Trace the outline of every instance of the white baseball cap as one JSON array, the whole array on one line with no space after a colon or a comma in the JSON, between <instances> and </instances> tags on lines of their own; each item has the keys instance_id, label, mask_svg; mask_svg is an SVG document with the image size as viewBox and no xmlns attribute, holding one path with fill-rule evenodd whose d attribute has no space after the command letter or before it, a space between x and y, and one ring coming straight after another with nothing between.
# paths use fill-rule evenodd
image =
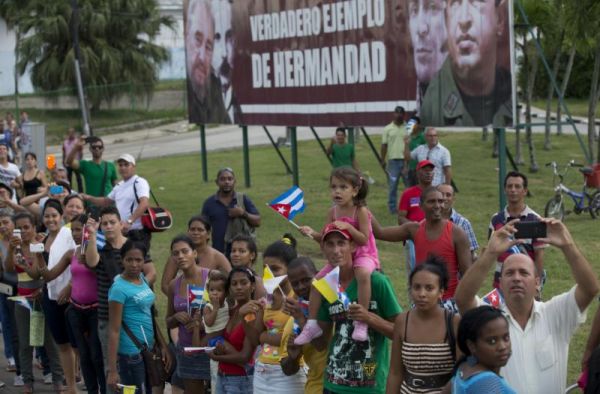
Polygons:
<instances>
[{"instance_id":1,"label":"white baseball cap","mask_svg":"<svg viewBox=\"0 0 600 394\"><path fill-rule=\"evenodd\" d=\"M132 164L135 165L136 165L136 163L135 159L132 155L128 154L122 154L117 160L117 162L122 160Z\"/></svg>"}]
</instances>

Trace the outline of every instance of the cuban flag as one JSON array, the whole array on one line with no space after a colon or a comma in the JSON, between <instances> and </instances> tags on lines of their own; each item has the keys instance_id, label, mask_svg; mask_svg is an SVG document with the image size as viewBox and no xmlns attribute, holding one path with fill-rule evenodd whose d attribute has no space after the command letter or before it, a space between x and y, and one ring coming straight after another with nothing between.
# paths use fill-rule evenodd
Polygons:
<instances>
[{"instance_id":1,"label":"cuban flag","mask_svg":"<svg viewBox=\"0 0 600 394\"><path fill-rule=\"evenodd\" d=\"M304 193L298 186L294 186L270 202L269 206L281 215L285 217L286 219L291 221L297 214L303 212L305 207L304 200Z\"/></svg>"},{"instance_id":2,"label":"cuban flag","mask_svg":"<svg viewBox=\"0 0 600 394\"><path fill-rule=\"evenodd\" d=\"M201 309L204 304L204 299L203 301L204 293L204 287L195 285L187 285L188 303L188 313L191 315L194 309Z\"/></svg>"},{"instance_id":3,"label":"cuban flag","mask_svg":"<svg viewBox=\"0 0 600 394\"><path fill-rule=\"evenodd\" d=\"M495 308L499 309L504 303L503 297L501 292L499 289L495 288L484 296L482 300L484 303L494 308Z\"/></svg>"}]
</instances>

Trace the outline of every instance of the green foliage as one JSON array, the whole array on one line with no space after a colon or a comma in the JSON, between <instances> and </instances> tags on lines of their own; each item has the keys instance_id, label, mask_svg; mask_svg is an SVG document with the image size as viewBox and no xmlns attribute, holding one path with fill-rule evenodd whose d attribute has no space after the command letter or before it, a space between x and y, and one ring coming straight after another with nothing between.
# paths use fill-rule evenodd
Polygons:
<instances>
[{"instance_id":1,"label":"green foliage","mask_svg":"<svg viewBox=\"0 0 600 394\"><path fill-rule=\"evenodd\" d=\"M85 85L104 86L122 82L129 82L138 89L135 94L150 94L157 79L158 66L169 59L167 50L152 42L162 27L172 27L174 22L172 18L159 15L156 0L79 0L79 21L74 20L70 0L30 0L19 2L20 7L14 7L15 0L0 0L0 11L17 26L23 37L18 44L19 59L18 70L22 74L30 67L32 83L37 90L53 90L70 87L76 93L74 61L75 54L72 30L78 25L81 67ZM94 110L103 101L110 101L123 93L107 88L85 92Z\"/></svg>"}]
</instances>

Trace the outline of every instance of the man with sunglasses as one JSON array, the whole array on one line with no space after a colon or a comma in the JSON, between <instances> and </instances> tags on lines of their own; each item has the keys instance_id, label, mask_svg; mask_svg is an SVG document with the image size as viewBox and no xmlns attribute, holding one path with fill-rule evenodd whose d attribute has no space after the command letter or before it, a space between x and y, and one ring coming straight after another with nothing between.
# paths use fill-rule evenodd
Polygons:
<instances>
[{"instance_id":1,"label":"man with sunglasses","mask_svg":"<svg viewBox=\"0 0 600 394\"><path fill-rule=\"evenodd\" d=\"M80 173L84 177L85 187L85 193L95 197L103 197L108 195L118 180L116 169L114 163L105 161L102 158L104 147L103 141L97 137L94 136L90 137L81 137L78 142L76 147L70 151L65 161L65 165ZM83 151L83 146L89 142L89 148L92 155L92 160L77 160L75 157Z\"/></svg>"}]
</instances>

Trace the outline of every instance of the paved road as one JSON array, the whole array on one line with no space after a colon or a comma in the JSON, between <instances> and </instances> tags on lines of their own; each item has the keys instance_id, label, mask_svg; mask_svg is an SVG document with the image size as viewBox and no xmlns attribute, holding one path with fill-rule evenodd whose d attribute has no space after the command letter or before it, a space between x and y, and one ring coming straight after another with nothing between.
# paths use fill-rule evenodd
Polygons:
<instances>
[{"instance_id":1,"label":"paved road","mask_svg":"<svg viewBox=\"0 0 600 394\"><path fill-rule=\"evenodd\" d=\"M179 154L200 153L200 134L197 126L189 125L187 121L178 122L144 130L116 134L103 137L106 147L105 158L113 160L123 153L129 153L138 158L149 158L169 156ZM242 132L240 127L233 125L225 125L206 129L206 143L209 151L237 148L242 147ZM270 145L269 139L261 126L248 126L250 145ZM329 139L332 135L334 127L315 128L324 144L328 144ZM308 127L299 127L297 132L298 140L314 140L314 136ZM285 137L286 133L285 127L279 126L269 126L268 129L276 142L279 137ZM382 127L366 127L367 132L371 135L381 134ZM49 146L48 152L61 157L60 146ZM587 125L580 122L577 126L580 133L587 133ZM569 126L563 126L564 134L574 134L573 129ZM544 133L544 126L538 126L533 128L535 133ZM449 132L456 131L462 131L462 129L445 128L440 130ZM316 140L314 144L315 149L319 149ZM535 122L541 122L542 118L538 118ZM555 134L555 126L551 130ZM89 155L87 149L84 154Z\"/></svg>"}]
</instances>

